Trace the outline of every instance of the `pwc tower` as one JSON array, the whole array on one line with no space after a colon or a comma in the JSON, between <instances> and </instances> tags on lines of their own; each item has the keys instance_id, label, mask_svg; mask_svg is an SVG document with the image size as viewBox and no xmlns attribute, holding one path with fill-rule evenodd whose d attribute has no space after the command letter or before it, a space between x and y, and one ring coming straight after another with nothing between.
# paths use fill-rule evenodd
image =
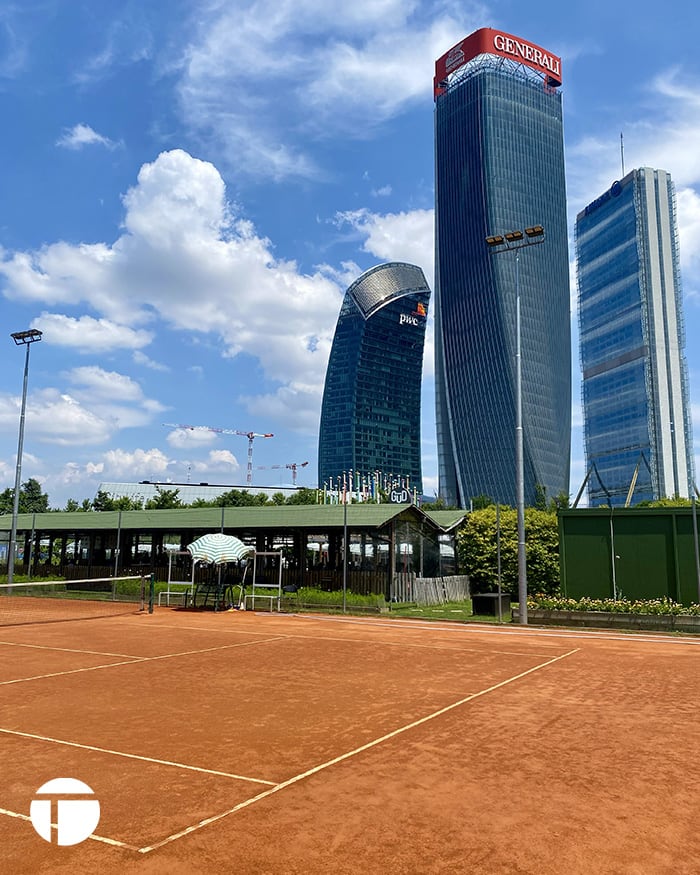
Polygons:
<instances>
[{"instance_id":1,"label":"pwc tower","mask_svg":"<svg viewBox=\"0 0 700 875\"><path fill-rule=\"evenodd\" d=\"M435 309L436 409L440 496L450 504L468 507L474 497L485 495L505 504L516 505L517 342L516 299L520 297L521 381L524 498L527 505L535 502L539 486L550 498L569 490L571 410L571 358L568 249L562 119L560 59L531 42L485 27L460 42L436 62L435 97L436 229L436 305ZM486 237L543 226L543 245L495 251L486 244Z\"/></svg>"},{"instance_id":2,"label":"pwc tower","mask_svg":"<svg viewBox=\"0 0 700 875\"><path fill-rule=\"evenodd\" d=\"M403 262L393 262L376 266L365 272L347 289L339 316L326 374L319 431L318 469L319 485L370 483L389 480L422 494L420 412L423 353L430 290L421 267Z\"/></svg>"}]
</instances>

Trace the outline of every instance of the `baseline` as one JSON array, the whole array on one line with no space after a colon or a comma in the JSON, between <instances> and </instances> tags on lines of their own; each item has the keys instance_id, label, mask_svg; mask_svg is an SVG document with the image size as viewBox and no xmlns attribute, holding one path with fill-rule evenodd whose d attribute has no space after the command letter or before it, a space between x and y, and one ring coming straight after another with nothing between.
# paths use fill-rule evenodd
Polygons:
<instances>
[{"instance_id":1,"label":"baseline","mask_svg":"<svg viewBox=\"0 0 700 875\"><path fill-rule=\"evenodd\" d=\"M472 694L396 729L358 747L305 771L266 790L228 809L181 830L151 845L139 848L138 852L144 854L149 853L201 829L273 795L305 779L377 746L441 716L474 700L495 691L580 651L576 648L572 650L554 657L489 687Z\"/></svg>"}]
</instances>

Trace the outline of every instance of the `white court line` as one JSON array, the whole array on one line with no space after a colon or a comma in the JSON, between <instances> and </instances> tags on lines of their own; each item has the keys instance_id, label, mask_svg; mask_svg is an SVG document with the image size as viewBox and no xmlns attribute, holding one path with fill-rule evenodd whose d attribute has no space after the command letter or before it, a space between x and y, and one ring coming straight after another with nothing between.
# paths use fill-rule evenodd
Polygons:
<instances>
[{"instance_id":1,"label":"white court line","mask_svg":"<svg viewBox=\"0 0 700 875\"><path fill-rule=\"evenodd\" d=\"M88 837L89 839L124 849L134 851L140 850L135 846L110 838L93 834ZM31 822L31 817L23 814L6 809L0 807L0 814L25 821ZM52 824L54 828L58 829L58 824Z\"/></svg>"},{"instance_id":2,"label":"white court line","mask_svg":"<svg viewBox=\"0 0 700 875\"><path fill-rule=\"evenodd\" d=\"M0 682L0 686L56 677L127 665L138 664L184 656L203 654L238 647L244 647L267 643L278 640L284 640L287 636L276 636L267 638L261 641L248 641L197 650L187 651L148 657L134 657L124 661L79 668L14 679Z\"/></svg>"},{"instance_id":3,"label":"white court line","mask_svg":"<svg viewBox=\"0 0 700 875\"><path fill-rule=\"evenodd\" d=\"M99 747L15 730L0 728L0 733L8 735L61 745L145 762L188 770L200 773L260 784L275 786L275 782L231 773L194 766L173 761L168 761Z\"/></svg>"},{"instance_id":4,"label":"white court line","mask_svg":"<svg viewBox=\"0 0 700 875\"><path fill-rule=\"evenodd\" d=\"M372 643L381 646L403 646L457 652L472 652L482 654L517 655L531 657L548 655L531 652L523 653L517 651L508 651L462 648L457 651L452 648L442 647L426 644L381 641L373 639L343 638L322 635L314 636L287 631L276 640L295 639L328 641L351 644ZM153 628L175 629L184 628L189 630L206 631L218 631L235 634L260 636L270 634L266 632L256 632L238 629L219 629L215 627L198 627L171 625L166 625ZM422 625L415 623L418 631L444 628L448 631L466 631L463 626L453 630L452 626L442 627L436 624ZM342 618L307 616L295 614L283 615L301 619L317 620L343 621ZM379 625L383 627L392 628L392 622L396 622L398 626L400 621L393 621L389 623L382 623L378 621L364 621L360 620L359 624L369 627L373 625ZM413 621L408 621L407 625L413 625Z\"/></svg>"},{"instance_id":5,"label":"white court line","mask_svg":"<svg viewBox=\"0 0 700 875\"><path fill-rule=\"evenodd\" d=\"M19 647L53 651L92 655L108 656L129 659L139 659L140 657L130 654L117 653L79 649L45 645L28 644L26 643L0 640L0 646Z\"/></svg>"},{"instance_id":6,"label":"white court line","mask_svg":"<svg viewBox=\"0 0 700 875\"><path fill-rule=\"evenodd\" d=\"M388 621L349 617L315 616L300 614L290 614L285 616L311 621L343 623L368 627L375 626L386 628L398 628L421 631L437 630L445 632L466 634L470 633L532 637L570 638L583 640L592 639L632 642L677 644L681 645L700 646L700 637L676 637L672 635L641 633L631 629L627 634L611 631L578 629L566 630L561 628L551 631L541 627L519 626L515 628L493 627L467 623L456 623L444 624L434 620L428 622L401 618Z\"/></svg>"},{"instance_id":7,"label":"white court line","mask_svg":"<svg viewBox=\"0 0 700 875\"><path fill-rule=\"evenodd\" d=\"M325 641L350 645L354 644L363 645L371 644L380 647L405 647L425 649L456 654L465 653L471 653L488 656L493 655L520 656L532 658L537 657L544 658L550 654L531 652L507 651L470 647L452 647L440 646L412 642L376 640L371 638L342 638L330 636L297 634L289 632L284 636L285 640L304 640Z\"/></svg>"},{"instance_id":8,"label":"white court line","mask_svg":"<svg viewBox=\"0 0 700 875\"><path fill-rule=\"evenodd\" d=\"M310 769L272 787L249 799L242 802L223 812L205 819L191 826L179 831L152 845L139 848L139 852L145 854L164 846L247 807L328 768L351 758L430 721L467 703L496 690L578 652L577 648L566 653L561 654L496 684L468 696L386 734L374 740Z\"/></svg>"}]
</instances>

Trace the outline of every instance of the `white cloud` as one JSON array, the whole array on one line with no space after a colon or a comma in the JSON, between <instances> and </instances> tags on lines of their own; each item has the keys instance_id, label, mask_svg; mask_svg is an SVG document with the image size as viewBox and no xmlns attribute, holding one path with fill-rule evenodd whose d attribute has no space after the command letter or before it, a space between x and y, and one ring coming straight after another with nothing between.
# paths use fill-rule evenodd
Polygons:
<instances>
[{"instance_id":1,"label":"white cloud","mask_svg":"<svg viewBox=\"0 0 700 875\"><path fill-rule=\"evenodd\" d=\"M224 450L211 450L206 460L191 463L193 468L197 473L216 472L221 472L232 473L240 470L240 464L235 456L230 451Z\"/></svg>"},{"instance_id":2,"label":"white cloud","mask_svg":"<svg viewBox=\"0 0 700 875\"><path fill-rule=\"evenodd\" d=\"M26 424L27 430L35 441L66 446L71 445L86 445L102 443L108 440L114 430L115 426L93 411L85 407L73 396L53 388L46 388L30 394L27 400L26 415ZM20 398L2 394L0 398L0 432L12 433L16 431L20 408Z\"/></svg>"},{"instance_id":3,"label":"white cloud","mask_svg":"<svg viewBox=\"0 0 700 875\"><path fill-rule=\"evenodd\" d=\"M351 3L329 0L256 0L235 6L214 4L210 16L200 9L192 40L181 58L179 94L183 118L204 141L214 140L229 166L239 168L246 173L279 179L290 176L319 177L324 173L307 154L303 136L324 139L339 132L348 137L367 137L373 128L422 99L429 107L434 60L455 42L455 33L467 33L487 20L487 8L473 0L453 12L401 0L361 0Z\"/></svg>"},{"instance_id":4,"label":"white cloud","mask_svg":"<svg viewBox=\"0 0 700 875\"><path fill-rule=\"evenodd\" d=\"M139 349L151 343L154 334L144 330L136 330L126 326L117 324L107 319L96 319L86 315L76 318L54 313L43 313L32 321L31 327L43 331L42 341L55 346L69 347L80 353L102 353L119 349Z\"/></svg>"},{"instance_id":5,"label":"white cloud","mask_svg":"<svg viewBox=\"0 0 700 875\"><path fill-rule=\"evenodd\" d=\"M164 364L153 360L141 351L138 350L133 353L132 359L135 364L160 372L169 372L170 368Z\"/></svg>"},{"instance_id":6,"label":"white cloud","mask_svg":"<svg viewBox=\"0 0 700 875\"><path fill-rule=\"evenodd\" d=\"M120 478L126 480L141 479L145 478L157 480L164 477L173 463L160 449L154 448L149 450L137 449L133 451L128 451L120 449L113 449L106 452L103 457L103 479L107 480Z\"/></svg>"},{"instance_id":7,"label":"white cloud","mask_svg":"<svg viewBox=\"0 0 700 875\"><path fill-rule=\"evenodd\" d=\"M191 428L175 426L167 435L167 443L174 448L181 449L193 449L201 446L211 445L220 439L218 434L212 430L197 427ZM164 424L171 427L171 424Z\"/></svg>"},{"instance_id":8,"label":"white cloud","mask_svg":"<svg viewBox=\"0 0 700 875\"><path fill-rule=\"evenodd\" d=\"M2 253L0 271L6 281L5 294L13 299L89 306L100 314L98 319L44 315L36 322L77 343L82 331L105 339L111 346L140 347L150 340L151 333L133 326L160 318L177 330L203 334L210 333L221 340L224 353L232 357L242 351L259 359L266 377L281 384L321 386L342 293L330 277L319 270L312 274L300 274L295 262L276 259L269 241L256 235L252 224L232 215L221 177L215 167L178 150L163 154L140 170L138 182L125 196L125 231L113 244L73 245L60 242L33 252Z\"/></svg>"},{"instance_id":9,"label":"white cloud","mask_svg":"<svg viewBox=\"0 0 700 875\"><path fill-rule=\"evenodd\" d=\"M385 261L404 261L421 267L432 290L434 286L434 210L416 210L394 214L378 214L365 209L338 213L336 218L339 224L347 223L365 238L362 248Z\"/></svg>"},{"instance_id":10,"label":"white cloud","mask_svg":"<svg viewBox=\"0 0 700 875\"><path fill-rule=\"evenodd\" d=\"M31 392L27 398L26 415L27 429L35 442L67 446L87 446L106 442L121 429L151 424L153 416L165 409L157 401L145 397L140 386L130 378L119 373L106 371L96 366L74 368L61 377L71 386L69 392L50 386ZM21 403L20 397L0 394L0 432L11 433L16 432Z\"/></svg>"},{"instance_id":11,"label":"white cloud","mask_svg":"<svg viewBox=\"0 0 700 875\"><path fill-rule=\"evenodd\" d=\"M117 148L118 144L107 137L98 133L91 127L83 123L78 123L69 129L65 129L62 135L56 142L57 146L73 150L79 150L90 145L101 145L111 150Z\"/></svg>"}]
</instances>

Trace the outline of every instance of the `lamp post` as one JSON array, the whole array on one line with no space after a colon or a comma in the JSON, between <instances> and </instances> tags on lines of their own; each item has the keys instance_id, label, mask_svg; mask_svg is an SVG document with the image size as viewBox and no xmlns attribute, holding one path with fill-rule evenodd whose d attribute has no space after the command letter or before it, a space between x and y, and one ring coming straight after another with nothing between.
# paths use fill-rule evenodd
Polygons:
<instances>
[{"instance_id":1,"label":"lamp post","mask_svg":"<svg viewBox=\"0 0 700 875\"><path fill-rule=\"evenodd\" d=\"M515 281L516 309L516 350L515 355L516 377L516 423L515 427L516 471L516 495L518 546L517 550L519 619L520 624L527 624L527 578L525 544L524 493L524 467L522 405L521 319L519 271L520 249L544 242L544 228L540 224L522 229L516 229L502 234L487 236L486 242L492 253L514 251L516 264Z\"/></svg>"},{"instance_id":2,"label":"lamp post","mask_svg":"<svg viewBox=\"0 0 700 875\"><path fill-rule=\"evenodd\" d=\"M22 399L21 406L14 492L11 531L8 553L7 580L9 585L13 584L17 528L17 522L19 506L19 497L21 478L21 468L23 448L24 428L28 377L30 345L34 342L41 340L42 332L36 329L24 331L10 334L17 346L24 345L26 350Z\"/></svg>"}]
</instances>

